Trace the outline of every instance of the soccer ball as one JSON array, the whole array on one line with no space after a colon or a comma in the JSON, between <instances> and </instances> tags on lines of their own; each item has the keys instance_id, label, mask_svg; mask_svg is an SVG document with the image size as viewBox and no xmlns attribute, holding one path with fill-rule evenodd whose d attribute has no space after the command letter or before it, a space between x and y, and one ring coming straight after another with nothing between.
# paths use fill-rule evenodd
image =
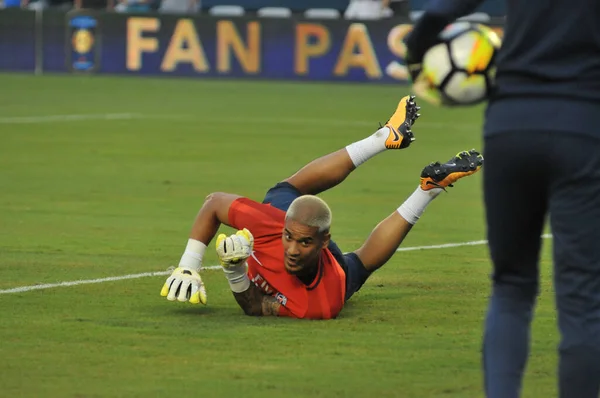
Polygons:
<instances>
[{"instance_id":1,"label":"soccer ball","mask_svg":"<svg viewBox=\"0 0 600 398\"><path fill-rule=\"evenodd\" d=\"M495 69L494 61L501 44L499 36L490 28L480 24L469 22L458 22L448 26L439 36L440 42L431 48L425 53L421 67L422 71L415 81L414 87L416 94L437 105L472 105L486 100L494 83Z\"/></svg>"}]
</instances>

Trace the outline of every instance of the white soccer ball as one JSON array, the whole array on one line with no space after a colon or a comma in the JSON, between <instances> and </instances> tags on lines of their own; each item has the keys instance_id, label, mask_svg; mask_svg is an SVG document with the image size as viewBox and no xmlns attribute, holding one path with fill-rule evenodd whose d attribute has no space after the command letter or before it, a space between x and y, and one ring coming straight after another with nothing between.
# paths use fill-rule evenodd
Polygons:
<instances>
[{"instance_id":1,"label":"white soccer ball","mask_svg":"<svg viewBox=\"0 0 600 398\"><path fill-rule=\"evenodd\" d=\"M447 27L439 36L440 43L432 47L425 53L422 64L422 72L416 80L414 86L416 94L437 105L453 106L458 105L472 105L487 99L494 83L495 71L494 61L501 44L499 36L490 28L480 24L469 22L457 22Z\"/></svg>"}]
</instances>

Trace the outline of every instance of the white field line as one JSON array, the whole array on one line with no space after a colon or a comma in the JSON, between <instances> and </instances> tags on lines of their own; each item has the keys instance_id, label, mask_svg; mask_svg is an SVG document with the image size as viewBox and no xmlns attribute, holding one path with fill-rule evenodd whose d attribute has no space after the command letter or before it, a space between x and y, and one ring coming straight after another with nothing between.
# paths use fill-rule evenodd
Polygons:
<instances>
[{"instance_id":1,"label":"white field line","mask_svg":"<svg viewBox=\"0 0 600 398\"><path fill-rule=\"evenodd\" d=\"M253 124L280 124L303 125L325 126L332 127L356 126L369 127L374 130L377 130L378 120L373 120L369 121L365 120L354 120L341 118L339 119L321 118L299 117L295 118L285 117L231 117L226 119L229 122ZM174 114L170 115L164 114L144 116L150 119L164 119L176 122L189 122L224 123L222 118L207 117L185 114ZM441 128L455 130L465 130L470 129L478 131L482 129L483 123L447 123L423 121L420 118L416 125L431 128Z\"/></svg>"},{"instance_id":2,"label":"white field line","mask_svg":"<svg viewBox=\"0 0 600 398\"><path fill-rule=\"evenodd\" d=\"M103 114L72 114L56 115L34 116L2 117L0 117L0 124L33 124L46 123L67 122L71 122L95 120L126 120L130 119L143 118L144 116L140 114L130 113L107 113Z\"/></svg>"},{"instance_id":3,"label":"white field line","mask_svg":"<svg viewBox=\"0 0 600 398\"><path fill-rule=\"evenodd\" d=\"M56 283L25 286L2 290L0 290L0 294L20 293L24 292L61 287L75 286L87 284L93 284L148 277L169 275L172 271L169 270L165 271L141 273L95 279L68 281ZM487 240L472 241L425 246L419 246L398 248L397 252L451 248L466 246L474 246L487 244ZM219 269L221 266L207 266L202 269L210 270ZM545 239L551 238L551 234L546 234L541 237Z\"/></svg>"},{"instance_id":4,"label":"white field line","mask_svg":"<svg viewBox=\"0 0 600 398\"><path fill-rule=\"evenodd\" d=\"M63 114L39 116L18 116L14 117L4 116L0 116L0 124L31 124L54 123L76 122L94 120L102 121L119 120L144 119L159 119L177 122L189 122L222 123L223 119L218 119L210 116L206 117L186 114L161 114L156 115L133 113L106 113L104 114ZM377 127L377 121L338 119L312 118L306 118L300 117L296 118L260 117L240 117L236 118L227 118L229 122L252 124L272 124L295 125L305 125L331 127L342 127L347 126L368 127L375 131ZM483 125L475 123L449 124L444 123L423 121L419 120L418 125L427 128L441 128L455 130L480 130Z\"/></svg>"}]
</instances>

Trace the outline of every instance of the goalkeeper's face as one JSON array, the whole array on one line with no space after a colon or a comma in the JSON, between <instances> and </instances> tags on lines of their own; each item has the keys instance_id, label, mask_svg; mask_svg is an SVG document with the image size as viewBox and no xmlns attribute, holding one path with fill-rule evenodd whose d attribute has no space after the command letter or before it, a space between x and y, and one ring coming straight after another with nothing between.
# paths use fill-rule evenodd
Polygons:
<instances>
[{"instance_id":1,"label":"goalkeeper's face","mask_svg":"<svg viewBox=\"0 0 600 398\"><path fill-rule=\"evenodd\" d=\"M330 239L329 231L319 232L317 227L311 227L300 223L294 220L288 219L285 223L282 236L282 240L284 249L284 264L287 272L296 275L312 271L318 266L319 256L322 250L327 247Z\"/></svg>"}]
</instances>

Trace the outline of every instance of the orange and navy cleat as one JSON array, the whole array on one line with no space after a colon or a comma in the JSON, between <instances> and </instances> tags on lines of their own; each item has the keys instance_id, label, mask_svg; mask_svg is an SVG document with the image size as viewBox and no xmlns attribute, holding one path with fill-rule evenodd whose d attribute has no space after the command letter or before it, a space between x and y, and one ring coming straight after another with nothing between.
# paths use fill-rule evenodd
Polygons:
<instances>
[{"instance_id":1,"label":"orange and navy cleat","mask_svg":"<svg viewBox=\"0 0 600 398\"><path fill-rule=\"evenodd\" d=\"M421 108L416 105L415 96L404 96L399 102L396 110L389 120L387 122L384 126L389 128L389 135L385 142L385 147L388 149L402 149L408 147L415 139L411 129L412 126L420 115L417 111Z\"/></svg>"},{"instance_id":2,"label":"orange and navy cleat","mask_svg":"<svg viewBox=\"0 0 600 398\"><path fill-rule=\"evenodd\" d=\"M441 188L445 190L448 187L452 187L455 182L461 178L474 174L483 166L483 156L478 152L474 150L461 152L444 164L437 162L430 164L423 169L420 180L420 187L426 191L435 188Z\"/></svg>"}]
</instances>

